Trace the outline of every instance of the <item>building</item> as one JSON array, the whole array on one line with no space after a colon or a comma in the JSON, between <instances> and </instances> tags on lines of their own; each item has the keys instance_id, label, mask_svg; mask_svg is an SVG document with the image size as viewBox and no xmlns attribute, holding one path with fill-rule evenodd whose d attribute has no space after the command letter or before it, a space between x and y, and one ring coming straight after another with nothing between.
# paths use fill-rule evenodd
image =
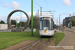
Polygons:
<instances>
[{"instance_id":1,"label":"building","mask_svg":"<svg viewBox=\"0 0 75 50\"><path fill-rule=\"evenodd\" d=\"M11 29L8 29L8 24L0 24L0 32L11 32Z\"/></svg>"},{"instance_id":2,"label":"building","mask_svg":"<svg viewBox=\"0 0 75 50\"><path fill-rule=\"evenodd\" d=\"M0 24L0 30L4 30L8 29L8 25L6 24Z\"/></svg>"},{"instance_id":3,"label":"building","mask_svg":"<svg viewBox=\"0 0 75 50\"><path fill-rule=\"evenodd\" d=\"M68 25L71 21L71 19L70 21L71 17L65 17L67 18L63 19L63 26L69 27L68 26Z\"/></svg>"}]
</instances>

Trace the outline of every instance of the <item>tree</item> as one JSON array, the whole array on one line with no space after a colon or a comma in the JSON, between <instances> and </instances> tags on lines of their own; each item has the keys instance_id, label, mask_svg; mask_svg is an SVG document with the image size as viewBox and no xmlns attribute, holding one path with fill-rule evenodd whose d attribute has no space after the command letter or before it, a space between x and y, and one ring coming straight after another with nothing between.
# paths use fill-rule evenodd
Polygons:
<instances>
[{"instance_id":1,"label":"tree","mask_svg":"<svg viewBox=\"0 0 75 50\"><path fill-rule=\"evenodd\" d=\"M1 19L0 24L4 24L6 23L2 20Z\"/></svg>"},{"instance_id":2,"label":"tree","mask_svg":"<svg viewBox=\"0 0 75 50\"><path fill-rule=\"evenodd\" d=\"M75 16L72 16L70 19L71 23L72 21L72 26L75 26Z\"/></svg>"},{"instance_id":3,"label":"tree","mask_svg":"<svg viewBox=\"0 0 75 50\"><path fill-rule=\"evenodd\" d=\"M16 27L16 20L11 20L11 25L15 25Z\"/></svg>"},{"instance_id":4,"label":"tree","mask_svg":"<svg viewBox=\"0 0 75 50\"><path fill-rule=\"evenodd\" d=\"M39 23L40 19L40 18L36 16L34 16L33 19L33 28L39 29L40 27L40 21ZM30 29L31 27L31 18L30 20Z\"/></svg>"},{"instance_id":5,"label":"tree","mask_svg":"<svg viewBox=\"0 0 75 50\"><path fill-rule=\"evenodd\" d=\"M18 26L24 27L27 23L28 22L20 22L19 21Z\"/></svg>"}]
</instances>

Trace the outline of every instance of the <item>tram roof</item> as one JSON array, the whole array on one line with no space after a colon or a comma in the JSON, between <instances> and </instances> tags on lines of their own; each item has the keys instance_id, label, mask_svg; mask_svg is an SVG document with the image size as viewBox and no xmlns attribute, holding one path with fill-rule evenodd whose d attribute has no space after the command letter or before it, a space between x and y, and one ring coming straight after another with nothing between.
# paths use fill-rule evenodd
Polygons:
<instances>
[{"instance_id":1,"label":"tram roof","mask_svg":"<svg viewBox=\"0 0 75 50\"><path fill-rule=\"evenodd\" d=\"M45 16L40 16L40 18L43 17L49 17L53 19L53 22L54 20L52 16L48 15L50 16L47 15ZM54 23L55 23L56 22L54 22Z\"/></svg>"}]
</instances>

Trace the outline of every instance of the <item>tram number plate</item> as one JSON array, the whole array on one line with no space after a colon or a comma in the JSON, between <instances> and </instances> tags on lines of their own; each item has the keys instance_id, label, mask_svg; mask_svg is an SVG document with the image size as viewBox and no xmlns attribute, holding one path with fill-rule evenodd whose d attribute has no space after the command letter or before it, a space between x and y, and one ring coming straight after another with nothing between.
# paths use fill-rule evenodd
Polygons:
<instances>
[{"instance_id":1,"label":"tram number plate","mask_svg":"<svg viewBox=\"0 0 75 50\"><path fill-rule=\"evenodd\" d=\"M46 31L48 30L44 30L44 33L48 32Z\"/></svg>"}]
</instances>

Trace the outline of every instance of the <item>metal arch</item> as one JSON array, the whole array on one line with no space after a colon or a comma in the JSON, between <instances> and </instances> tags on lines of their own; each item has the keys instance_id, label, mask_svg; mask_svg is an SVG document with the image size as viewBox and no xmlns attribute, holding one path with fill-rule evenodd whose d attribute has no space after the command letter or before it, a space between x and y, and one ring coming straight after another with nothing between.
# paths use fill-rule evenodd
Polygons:
<instances>
[{"instance_id":1,"label":"metal arch","mask_svg":"<svg viewBox=\"0 0 75 50\"><path fill-rule=\"evenodd\" d=\"M30 23L28 14L25 12L21 10L15 10L11 12L8 16L7 20L8 28L11 29L10 18L11 17L13 13L18 12L22 12L26 15L28 20L27 21L27 25L22 29L21 30L23 31L28 27L29 23Z\"/></svg>"}]
</instances>

